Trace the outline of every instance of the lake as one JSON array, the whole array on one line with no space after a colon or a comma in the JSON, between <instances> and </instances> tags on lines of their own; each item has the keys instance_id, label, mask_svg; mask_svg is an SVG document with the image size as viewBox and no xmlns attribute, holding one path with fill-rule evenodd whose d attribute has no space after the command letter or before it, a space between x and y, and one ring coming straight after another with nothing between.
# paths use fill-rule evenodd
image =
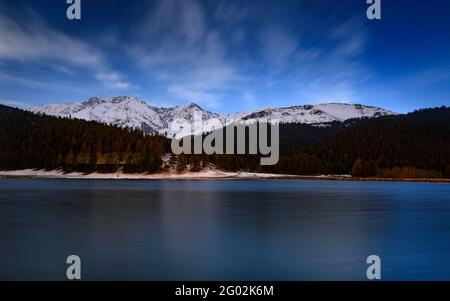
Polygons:
<instances>
[{"instance_id":1,"label":"lake","mask_svg":"<svg viewBox=\"0 0 450 301\"><path fill-rule=\"evenodd\" d=\"M0 280L66 280L67 256L74 254L81 258L83 280L366 280L366 257L374 254L381 257L382 280L450 280L450 184L432 183L270 180L191 181L61 180L1 179L0 184Z\"/></svg>"}]
</instances>

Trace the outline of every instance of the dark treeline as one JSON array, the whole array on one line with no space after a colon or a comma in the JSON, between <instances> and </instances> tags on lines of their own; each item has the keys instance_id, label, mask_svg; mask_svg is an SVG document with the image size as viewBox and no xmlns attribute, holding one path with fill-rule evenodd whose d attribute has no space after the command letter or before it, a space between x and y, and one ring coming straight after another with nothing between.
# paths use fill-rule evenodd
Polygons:
<instances>
[{"instance_id":1,"label":"dark treeline","mask_svg":"<svg viewBox=\"0 0 450 301\"><path fill-rule=\"evenodd\" d=\"M364 121L360 119L354 119L343 122L336 121L323 124L319 126L315 125L296 123L280 124L280 155L288 155L296 152L300 149L322 140L332 135L342 131L349 127Z\"/></svg>"},{"instance_id":2,"label":"dark treeline","mask_svg":"<svg viewBox=\"0 0 450 301\"><path fill-rule=\"evenodd\" d=\"M279 142L280 158L278 164L274 166L262 166L260 163L260 155L236 155L237 151L236 138L238 134L236 128L233 128L235 137L234 154L208 155L183 155L181 160L177 162L177 170L183 171L190 168L194 162L205 162L205 164L212 164L225 171L240 171L281 173L303 175L314 175L326 172L326 170L321 163L315 156L307 154L297 151L311 145L362 121L357 119L344 122L331 122L319 126L307 124L293 123L279 125ZM245 129L245 153L249 153L249 140L248 138L251 134L248 128ZM230 126L224 129L222 147L224 153L226 153L226 136L225 131L230 131ZM191 153L194 153L194 137L191 137ZM269 144L271 144L270 139L270 127L268 128ZM202 137L203 140L207 134Z\"/></svg>"},{"instance_id":3,"label":"dark treeline","mask_svg":"<svg viewBox=\"0 0 450 301\"><path fill-rule=\"evenodd\" d=\"M168 145L166 139L161 136L146 136L136 130L118 128L95 122L38 115L18 109L0 105L0 170L6 170L35 168L48 170L62 168L66 171L97 172L108 172L115 171L121 168L126 172L154 172L160 170L162 162L161 158Z\"/></svg>"}]
</instances>

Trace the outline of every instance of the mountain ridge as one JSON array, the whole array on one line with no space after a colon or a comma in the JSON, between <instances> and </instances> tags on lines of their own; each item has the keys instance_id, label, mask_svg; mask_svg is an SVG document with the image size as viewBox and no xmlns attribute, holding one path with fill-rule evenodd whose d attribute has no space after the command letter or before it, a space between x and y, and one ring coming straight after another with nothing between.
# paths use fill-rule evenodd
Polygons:
<instances>
[{"instance_id":1,"label":"mountain ridge","mask_svg":"<svg viewBox=\"0 0 450 301\"><path fill-rule=\"evenodd\" d=\"M160 133L171 137L170 124L177 119L184 119L191 123L194 119L193 112L198 111L202 112L202 117L204 121L214 118L218 119L225 124L225 120L235 120L236 122L253 121L264 119L278 119L282 123L322 124L337 121L343 121L355 118L374 118L389 115L397 115L396 113L379 107L357 104L329 103L314 105L302 105L278 108L266 108L253 111L224 115L205 110L197 104L192 102L188 104L171 107L156 107L134 96L115 96L110 98L92 97L83 102L62 104L46 104L32 107L27 110L37 113L53 116L74 118L91 121L97 121L111 125L139 129L145 132ZM211 131L210 127L207 123L203 131Z\"/></svg>"}]
</instances>

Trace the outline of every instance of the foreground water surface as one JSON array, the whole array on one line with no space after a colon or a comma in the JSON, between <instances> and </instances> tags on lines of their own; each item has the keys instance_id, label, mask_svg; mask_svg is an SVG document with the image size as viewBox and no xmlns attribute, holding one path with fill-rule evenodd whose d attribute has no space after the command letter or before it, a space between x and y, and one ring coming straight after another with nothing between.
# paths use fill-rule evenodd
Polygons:
<instances>
[{"instance_id":1,"label":"foreground water surface","mask_svg":"<svg viewBox=\"0 0 450 301\"><path fill-rule=\"evenodd\" d=\"M366 258L373 254L380 256L382 263L382 280L450 280L450 184L367 182L252 180L234 181L184 181L44 180L2 179L0 183L0 280L66 280L66 257L76 253L82 260L82 279L90 280L366 280Z\"/></svg>"}]
</instances>

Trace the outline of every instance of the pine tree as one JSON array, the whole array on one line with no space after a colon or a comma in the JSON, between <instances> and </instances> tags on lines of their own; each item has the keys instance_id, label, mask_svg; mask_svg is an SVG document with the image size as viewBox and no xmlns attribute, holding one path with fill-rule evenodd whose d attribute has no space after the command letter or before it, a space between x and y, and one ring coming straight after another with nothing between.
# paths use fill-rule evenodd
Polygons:
<instances>
[{"instance_id":1,"label":"pine tree","mask_svg":"<svg viewBox=\"0 0 450 301\"><path fill-rule=\"evenodd\" d=\"M186 155L182 154L181 154L177 156L176 171L177 173L181 173L185 171L186 170L186 166L187 162Z\"/></svg>"},{"instance_id":2,"label":"pine tree","mask_svg":"<svg viewBox=\"0 0 450 301\"><path fill-rule=\"evenodd\" d=\"M352 169L352 176L355 177L359 177L363 176L363 161L361 159L357 159L354 163Z\"/></svg>"}]
</instances>

